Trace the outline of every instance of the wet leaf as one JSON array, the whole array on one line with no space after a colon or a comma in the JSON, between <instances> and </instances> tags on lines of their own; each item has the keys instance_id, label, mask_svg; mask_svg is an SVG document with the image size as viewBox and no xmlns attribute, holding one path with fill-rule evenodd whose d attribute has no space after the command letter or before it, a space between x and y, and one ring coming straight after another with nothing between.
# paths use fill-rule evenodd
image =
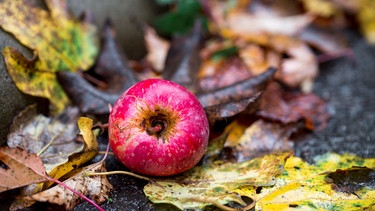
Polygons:
<instances>
[{"instance_id":1,"label":"wet leaf","mask_svg":"<svg viewBox=\"0 0 375 211\"><path fill-rule=\"evenodd\" d=\"M202 92L208 92L220 88L228 86L245 79L252 77L253 75L247 67L238 56L237 57L233 57L222 59L217 60L213 59L208 59L204 60L200 68L198 76L199 84L199 90Z\"/></svg>"},{"instance_id":2,"label":"wet leaf","mask_svg":"<svg viewBox=\"0 0 375 211\"><path fill-rule=\"evenodd\" d=\"M81 136L83 140L84 145L83 149L70 155L68 161L52 168L47 167L51 171L48 171L49 176L58 179L64 175L77 168L83 164L89 161L97 155L98 151L98 143L95 135L93 131L92 132L93 120L86 117L80 117L77 121ZM51 182L47 184L44 187L48 187L53 183Z\"/></svg>"},{"instance_id":3,"label":"wet leaf","mask_svg":"<svg viewBox=\"0 0 375 211\"><path fill-rule=\"evenodd\" d=\"M146 60L152 65L153 69L157 71L158 72L162 72L165 66L165 62L167 55L168 50L170 47L170 42L160 37L157 33L152 27L148 26L144 27L144 33L145 33L144 37L145 43L147 50Z\"/></svg>"},{"instance_id":4,"label":"wet leaf","mask_svg":"<svg viewBox=\"0 0 375 211\"><path fill-rule=\"evenodd\" d=\"M275 186L258 188L250 187L238 189L238 193L252 198L256 200L255 210L290 210L290 209L327 210L333 209L342 210L356 210L373 209L375 206L374 198L375 194L373 183L365 183L360 190L356 191L356 194L349 194L344 192L336 191L332 186L332 179L329 178L326 172L336 171L338 169L345 172L353 170L352 166L365 166L373 168L375 165L375 160L371 158L366 159L347 154L341 155L330 153L315 157L316 165L311 165L296 157L289 158L285 164L284 172L276 177L276 182ZM362 179L366 178L363 182L371 180L372 175L364 173ZM366 172L368 168L355 167L354 169L361 169Z\"/></svg>"},{"instance_id":5,"label":"wet leaf","mask_svg":"<svg viewBox=\"0 0 375 211\"><path fill-rule=\"evenodd\" d=\"M63 181L63 183L68 186L81 193L89 198L94 200L98 205L104 202L108 199L110 190L113 188L109 182L106 176L87 176L88 173L93 172L106 172L105 164L102 160L100 162L92 164L88 166L74 171L69 174L69 178ZM76 205L80 203L83 199L78 196L71 191L60 185L58 185L51 188L41 192L26 198L28 198L42 202L49 202L54 204L63 205L66 210L72 210Z\"/></svg>"},{"instance_id":6,"label":"wet leaf","mask_svg":"<svg viewBox=\"0 0 375 211\"><path fill-rule=\"evenodd\" d=\"M317 96L311 93L307 94L299 93L292 93L284 91L281 86L276 83L271 83L263 94L260 109L257 113L261 117L272 120L281 122L285 124L296 122L300 120L305 120L306 122L305 128L312 130L316 129L319 130L323 129L327 126L330 115L327 107L326 102Z\"/></svg>"},{"instance_id":7,"label":"wet leaf","mask_svg":"<svg viewBox=\"0 0 375 211\"><path fill-rule=\"evenodd\" d=\"M236 121L227 126L226 131L228 131L228 138L224 146L232 148L232 152L236 158L237 162L242 162L250 159L255 157L259 157L264 155L279 152L284 152L293 151L294 143L290 139L291 134L299 130L297 124L282 125L277 123L267 122L263 120L258 120L253 123L249 125Z\"/></svg>"},{"instance_id":8,"label":"wet leaf","mask_svg":"<svg viewBox=\"0 0 375 211\"><path fill-rule=\"evenodd\" d=\"M108 20L105 24L102 34L101 41L102 39L102 48L97 63L94 68L94 76L102 80L106 85L105 89L101 89L93 85L87 80L79 74L67 72L58 72L57 75L58 80L66 92L72 100L80 109L83 113L98 114L105 114L109 113L108 104L114 104L119 96L127 89L138 81L133 71L128 64L128 59L115 40L115 33L110 21Z\"/></svg>"},{"instance_id":9,"label":"wet leaf","mask_svg":"<svg viewBox=\"0 0 375 211\"><path fill-rule=\"evenodd\" d=\"M263 186L269 186L274 185L275 176L281 173L285 160L290 156L289 152L277 155L268 155L248 161L239 163L234 163L214 164L203 166L197 166L177 177L162 179L156 179L152 181L144 187L144 192L151 201L155 203L170 203L181 209L200 209L215 202L222 204L226 204L230 202L236 202L244 206L247 204L242 200L240 195L232 191L235 189L246 185Z\"/></svg>"},{"instance_id":10,"label":"wet leaf","mask_svg":"<svg viewBox=\"0 0 375 211\"><path fill-rule=\"evenodd\" d=\"M201 46L202 38L203 34L202 29L202 24L200 21L196 21L192 30L187 34L182 36L176 36L172 39L165 63L165 68L162 73L162 78L173 81L182 85L189 89L190 91L194 92L197 86L196 81L197 74L201 61L199 53Z\"/></svg>"},{"instance_id":11,"label":"wet leaf","mask_svg":"<svg viewBox=\"0 0 375 211\"><path fill-rule=\"evenodd\" d=\"M16 50L8 47L3 50L3 53L9 74L19 89L23 92L31 95L48 98L51 104L51 114L55 115L59 113L68 105L69 101L67 97L57 82L53 72L60 71L68 71L87 70L94 62L98 51L97 46L96 29L94 25L86 21L79 21L70 16L67 10L65 1L53 1L47 0L46 2L49 12L35 6L29 1L3 1L0 5L0 24L3 29L11 33L22 43L36 52L33 60L29 60Z\"/></svg>"},{"instance_id":12,"label":"wet leaf","mask_svg":"<svg viewBox=\"0 0 375 211\"><path fill-rule=\"evenodd\" d=\"M375 169L371 168L363 167L353 167L349 168L345 169L338 169L335 171L327 174L327 182L332 183L332 187L334 190L343 192L356 195L360 197L355 193L365 187L374 191L375 187Z\"/></svg>"},{"instance_id":13,"label":"wet leaf","mask_svg":"<svg viewBox=\"0 0 375 211\"><path fill-rule=\"evenodd\" d=\"M5 62L7 67L8 72L12 78L18 89L27 94L41 97L48 98L50 103L50 114L56 115L61 112L70 102L68 97L58 82L55 73L51 71L42 71L36 68L37 59L29 60L26 58L16 49L9 47L4 47L2 52L5 58Z\"/></svg>"},{"instance_id":14,"label":"wet leaf","mask_svg":"<svg viewBox=\"0 0 375 211\"><path fill-rule=\"evenodd\" d=\"M111 22L108 18L104 24L104 28L101 35L101 50L98 59L94 68L94 73L107 84L106 92L118 94L123 92L133 85L138 81L133 71L129 66L129 62L127 57L125 53L117 42L116 39L116 34Z\"/></svg>"},{"instance_id":15,"label":"wet leaf","mask_svg":"<svg viewBox=\"0 0 375 211\"><path fill-rule=\"evenodd\" d=\"M215 90L211 92L203 93L197 93L197 96L203 107L206 107L214 105L226 103L233 102L248 98L253 95L264 89L270 80L272 80L275 69L270 67L266 72L258 76L250 78L223 88Z\"/></svg>"},{"instance_id":16,"label":"wet leaf","mask_svg":"<svg viewBox=\"0 0 375 211\"><path fill-rule=\"evenodd\" d=\"M61 70L75 71L78 70L87 70L94 63L98 51L98 47L96 31L96 27L86 20L76 20L70 14L67 7L67 3L63 0L59 1L47 0L45 1L48 11L33 5L32 2L23 0L19 1L11 1L5 0L0 5L0 24L3 29L11 33L23 44L37 52L38 59L35 68L41 71L51 71L53 72Z\"/></svg>"},{"instance_id":17,"label":"wet leaf","mask_svg":"<svg viewBox=\"0 0 375 211\"><path fill-rule=\"evenodd\" d=\"M37 155L29 153L27 151L20 148L12 148L5 146L0 148L0 192L6 191L12 189L18 188L24 186L34 183L42 182L47 180L46 175L45 169L41 160Z\"/></svg>"},{"instance_id":18,"label":"wet leaf","mask_svg":"<svg viewBox=\"0 0 375 211\"><path fill-rule=\"evenodd\" d=\"M84 147L83 143L75 139L78 131L76 124L79 114L77 108L69 108L59 115L53 118L50 118L37 113L37 108L35 104L28 107L21 112L14 118L13 123L10 128L10 132L8 135L8 146L15 148L18 147L28 151L28 152L37 154L42 160L47 172L49 172L55 167L68 161L68 157L73 153L81 151Z\"/></svg>"}]
</instances>

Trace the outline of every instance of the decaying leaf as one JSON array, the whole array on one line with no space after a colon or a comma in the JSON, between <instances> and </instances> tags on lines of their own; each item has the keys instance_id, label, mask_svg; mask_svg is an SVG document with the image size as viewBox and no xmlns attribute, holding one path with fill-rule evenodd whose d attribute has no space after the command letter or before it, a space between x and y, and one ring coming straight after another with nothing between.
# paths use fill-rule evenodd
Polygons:
<instances>
[{"instance_id":1,"label":"decaying leaf","mask_svg":"<svg viewBox=\"0 0 375 211\"><path fill-rule=\"evenodd\" d=\"M0 192L25 186L34 183L42 182L47 180L45 169L41 160L37 155L28 153L26 150L19 148L12 148L5 146L0 148Z\"/></svg>"},{"instance_id":2,"label":"decaying leaf","mask_svg":"<svg viewBox=\"0 0 375 211\"><path fill-rule=\"evenodd\" d=\"M57 75L58 80L71 99L80 109L83 113L98 114L105 114L109 113L108 104L114 104L119 96L127 89L138 81L133 71L129 66L127 57L116 41L115 33L111 23L108 19L105 23L101 38L102 48L94 70L95 75L105 82L105 88L101 89L93 85L87 80L79 74L68 72L58 72Z\"/></svg>"},{"instance_id":3,"label":"decaying leaf","mask_svg":"<svg viewBox=\"0 0 375 211\"><path fill-rule=\"evenodd\" d=\"M162 78L173 81L182 85L189 89L190 91L195 92L197 87L196 80L197 74L201 61L199 54L202 42L203 36L203 32L202 25L201 21L196 21L193 28L187 35L181 36L175 36L171 42L166 59L165 64L165 68L162 73Z\"/></svg>"},{"instance_id":4,"label":"decaying leaf","mask_svg":"<svg viewBox=\"0 0 375 211\"><path fill-rule=\"evenodd\" d=\"M215 60L217 59L208 59L204 60L200 68L198 76L199 83L199 87L200 91L205 92L211 91L216 89L225 87L241 81L241 80L249 78L253 76L251 72L240 58L236 57L229 57L231 58L226 58Z\"/></svg>"},{"instance_id":5,"label":"decaying leaf","mask_svg":"<svg viewBox=\"0 0 375 211\"><path fill-rule=\"evenodd\" d=\"M98 143L95 135L93 131L92 132L93 120L86 117L80 117L77 122L80 131L80 135L82 136L84 147L81 151L73 153L69 157L68 161L57 166L55 166L48 172L49 176L58 179L64 175L77 168L83 164L91 160L98 152ZM44 186L48 187L53 183L51 182Z\"/></svg>"},{"instance_id":6,"label":"decaying leaf","mask_svg":"<svg viewBox=\"0 0 375 211\"><path fill-rule=\"evenodd\" d=\"M170 203L181 209L200 209L214 202L222 204L226 204L232 201L240 204L246 207L246 203L241 199L241 195L233 192L234 189L249 185L260 186L269 186L274 185L275 180L275 176L281 173L283 168L284 163L290 155L290 152L277 155L267 155L263 157L244 162L236 163L212 164L208 164L204 166L197 166L179 176L173 178L159 179L153 180L144 187L144 192L151 201L155 203Z\"/></svg>"},{"instance_id":7,"label":"decaying leaf","mask_svg":"<svg viewBox=\"0 0 375 211\"><path fill-rule=\"evenodd\" d=\"M284 172L276 177L276 184L271 187L264 187L260 188L252 187L243 188L237 190L238 193L252 198L256 201L255 210L287 210L291 209L316 210L328 210L332 209L343 210L371 210L375 208L375 191L373 181L374 171L363 167L354 167L354 169L366 171L363 174L361 187L354 194L336 190L337 185L332 185L338 181L331 178L333 173L326 174L326 171L335 172L339 169L339 171L346 172L353 170L352 166L366 166L372 169L375 165L375 159L371 158L366 159L357 157L352 155L340 155L332 153L328 153L321 156L315 157L316 165L311 165L296 157L289 158L285 164Z\"/></svg>"},{"instance_id":8,"label":"decaying leaf","mask_svg":"<svg viewBox=\"0 0 375 211\"><path fill-rule=\"evenodd\" d=\"M164 69L165 62L170 44L168 41L163 39L164 38L159 37L155 30L151 27L150 26L146 26L145 28L144 26L144 34L145 32L144 38L147 51L146 59L152 66L155 71L160 72Z\"/></svg>"},{"instance_id":9,"label":"decaying leaf","mask_svg":"<svg viewBox=\"0 0 375 211\"><path fill-rule=\"evenodd\" d=\"M94 63L98 50L97 38L95 25L86 20L82 21L74 19L70 14L67 7L67 3L63 0L59 1L47 0L45 2L49 11L44 10L32 4L32 2L23 0L19 1L11 1L5 0L0 5L0 15L1 17L0 24L3 29L11 33L22 43L37 52L38 59L35 68L42 71L57 71L64 70L73 71L80 70L87 70Z\"/></svg>"},{"instance_id":10,"label":"decaying leaf","mask_svg":"<svg viewBox=\"0 0 375 211\"><path fill-rule=\"evenodd\" d=\"M274 82L269 85L263 94L260 109L257 113L261 117L275 121L283 122L281 123L285 124L294 123L300 120L305 120L306 122L305 126L307 129L314 130L314 129L321 130L327 126L330 115L325 101L317 96L311 93L303 94L305 93L291 93L284 90L282 88L280 85Z\"/></svg>"},{"instance_id":11,"label":"decaying leaf","mask_svg":"<svg viewBox=\"0 0 375 211\"><path fill-rule=\"evenodd\" d=\"M9 47L5 47L2 52L5 58L5 62L7 67L8 72L12 78L17 87L23 92L35 96L44 97L50 99L50 113L55 115L61 112L70 102L68 97L58 82L55 73L51 71L42 71L36 68L36 59L30 60L26 58L16 49Z\"/></svg>"},{"instance_id":12,"label":"decaying leaf","mask_svg":"<svg viewBox=\"0 0 375 211\"><path fill-rule=\"evenodd\" d=\"M3 53L9 74L19 89L23 92L32 95L48 98L50 101L52 114L58 114L68 105L69 101L66 95L58 84L54 75L55 71L69 71L86 70L94 63L98 50L98 46L95 26L87 21L79 21L72 18L67 10L65 1L58 1L46 0L46 4L50 12L34 6L31 1L7 1L0 3L0 24L3 29L11 33L22 43L36 52L34 60L29 60L15 49L9 48L4 48Z\"/></svg>"},{"instance_id":13,"label":"decaying leaf","mask_svg":"<svg viewBox=\"0 0 375 211\"><path fill-rule=\"evenodd\" d=\"M224 146L232 148L232 152L236 158L237 162L242 162L249 159L271 153L293 151L294 143L289 139L292 133L298 130L298 125L296 124L283 125L278 123L268 122L261 119L256 121L250 125L243 122L235 121L228 125L226 129L228 132L228 137Z\"/></svg>"},{"instance_id":14,"label":"decaying leaf","mask_svg":"<svg viewBox=\"0 0 375 211\"><path fill-rule=\"evenodd\" d=\"M15 147L19 147L31 153L37 154L42 160L47 172L49 172L55 167L68 161L68 157L73 153L82 151L84 145L82 142L75 139L78 132L77 121L79 113L77 108L69 108L59 115L53 118L50 118L37 113L37 108L35 103L22 111L19 115L14 118L13 123L10 128L10 132L8 135L8 146L15 148Z\"/></svg>"},{"instance_id":15,"label":"decaying leaf","mask_svg":"<svg viewBox=\"0 0 375 211\"><path fill-rule=\"evenodd\" d=\"M83 168L74 171L70 173L68 178L63 183L93 200L98 204L102 203L108 199L110 190L114 187L109 183L106 176L87 176L87 173L94 172L106 172L105 163L102 159L102 161L95 163ZM44 202L48 202L64 206L66 210L72 210L76 205L80 203L83 199L69 190L60 185L51 188L28 197L26 197L37 201Z\"/></svg>"}]
</instances>

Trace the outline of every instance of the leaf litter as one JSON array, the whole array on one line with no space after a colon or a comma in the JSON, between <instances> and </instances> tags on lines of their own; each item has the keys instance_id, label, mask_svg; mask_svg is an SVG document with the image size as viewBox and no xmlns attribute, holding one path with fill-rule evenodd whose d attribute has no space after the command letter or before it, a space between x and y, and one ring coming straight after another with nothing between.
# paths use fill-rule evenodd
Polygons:
<instances>
[{"instance_id":1,"label":"leaf litter","mask_svg":"<svg viewBox=\"0 0 375 211\"><path fill-rule=\"evenodd\" d=\"M169 41L157 35L159 28L145 27L145 41L149 52L143 61L130 61L116 42L115 33L110 21L106 21L101 37L102 41L100 51L97 45L96 27L86 19L77 20L71 17L64 1L46 1L49 12L30 5L34 13L28 18L15 12L27 8L18 3L3 1L0 12L10 12L14 20L6 22L0 21L2 28L13 33L20 42L35 50L36 54L30 61L15 49L4 47L3 52L8 71L19 89L27 94L44 97L50 100L52 117L38 115L35 106L28 108L15 118L8 139L8 145L16 148L2 148L1 173L20 165L19 170L29 172L35 176L18 184L4 181L0 183L5 190L45 181L41 168L31 169L27 164L13 164L18 158L11 158L7 151L20 150L38 166L42 160L49 176L63 179L65 184L93 198L96 203L102 203L108 198L111 185L107 180L104 160L79 169L81 165L91 160L97 154L98 144L92 130L93 120L79 116L83 113L91 115L107 115L110 107L121 93L139 80L149 77L162 77L184 85L197 96L205 110L211 126L211 137L209 149L201 164L178 176L166 178L148 178L128 172L121 172L149 181L143 191L153 203L171 203L182 209L188 208L201 209L208 205L214 205L224 209L231 209L228 203L235 202L240 209L275 209L282 210L292 208L327 209L337 206L341 209L362 208L373 208L373 185L374 166L371 160L348 155L327 154L316 158L316 166L304 162L291 154L294 144L292 135L302 132L325 129L330 117L325 101L312 93L313 83L319 72L319 62L351 54L347 44L335 29L347 25L341 14L368 11L357 17L364 33L371 43L372 37L369 19L373 19L364 2L324 1L301 1L303 8L288 0L284 6L275 2L251 1L240 1L236 4L214 0L189 4L175 2L177 10L163 17L161 22L171 25L172 17L180 16L189 23L173 31L163 31L171 36ZM42 191L34 186L34 190L23 196L24 201L46 201L62 205L69 210L83 200L62 186L58 185ZM44 17L45 22L30 22L30 27L13 27L19 23L27 23ZM322 24L322 19L333 26L329 32L325 30L327 26ZM249 197L253 202L247 203L241 196ZM45 188L53 185L51 181L43 184ZM16 203L14 209L26 207ZM81 134L77 137L77 121ZM80 108L67 107L72 103ZM62 33L71 30L77 34ZM61 25L55 27L54 20ZM57 34L52 40L51 33ZM48 27L44 31L39 27Z\"/></svg>"}]
</instances>

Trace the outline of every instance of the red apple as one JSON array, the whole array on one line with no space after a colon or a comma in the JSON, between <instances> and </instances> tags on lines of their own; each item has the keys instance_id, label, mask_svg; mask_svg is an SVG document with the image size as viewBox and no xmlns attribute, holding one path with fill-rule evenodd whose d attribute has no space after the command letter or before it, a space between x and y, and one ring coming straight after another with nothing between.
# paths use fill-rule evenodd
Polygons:
<instances>
[{"instance_id":1,"label":"red apple","mask_svg":"<svg viewBox=\"0 0 375 211\"><path fill-rule=\"evenodd\" d=\"M131 170L141 174L157 176L167 176L177 174L187 170L196 165L205 153L208 144L209 128L208 121L203 108L197 98L185 88L180 85L170 81L159 79L147 79L136 84L129 88L126 92L122 94L113 107L110 114L108 128L110 145L116 157L127 167Z\"/></svg>"}]
</instances>

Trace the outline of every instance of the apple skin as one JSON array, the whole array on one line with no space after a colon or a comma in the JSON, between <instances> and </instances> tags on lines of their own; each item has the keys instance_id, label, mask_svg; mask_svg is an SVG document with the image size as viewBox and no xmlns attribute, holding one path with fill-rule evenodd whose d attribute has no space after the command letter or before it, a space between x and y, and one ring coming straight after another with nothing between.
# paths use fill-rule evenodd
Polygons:
<instances>
[{"instance_id":1,"label":"apple skin","mask_svg":"<svg viewBox=\"0 0 375 211\"><path fill-rule=\"evenodd\" d=\"M109 142L116 158L132 171L141 174L155 176L168 176L177 174L185 171L196 165L205 153L207 148L209 133L209 124L204 110L197 98L184 87L171 81L160 79L148 79L137 83L124 92L119 98L111 110L108 124Z\"/></svg>"}]
</instances>

